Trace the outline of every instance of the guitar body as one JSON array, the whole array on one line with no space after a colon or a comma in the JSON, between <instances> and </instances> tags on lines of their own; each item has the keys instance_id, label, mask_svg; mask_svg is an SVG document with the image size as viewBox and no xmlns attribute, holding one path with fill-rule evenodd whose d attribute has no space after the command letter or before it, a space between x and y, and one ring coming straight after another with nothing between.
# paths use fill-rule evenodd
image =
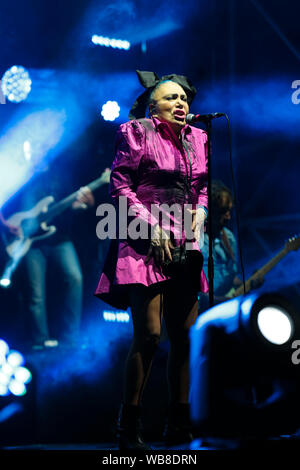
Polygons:
<instances>
[{"instance_id":1,"label":"guitar body","mask_svg":"<svg viewBox=\"0 0 300 470\"><path fill-rule=\"evenodd\" d=\"M32 209L28 211L18 212L14 214L9 218L7 220L8 223L14 226L22 228L22 224L24 220L37 218L41 213L46 213L48 210L48 206L52 203L54 202L54 198L51 196L47 196L39 201Z\"/></svg>"},{"instance_id":2,"label":"guitar body","mask_svg":"<svg viewBox=\"0 0 300 470\"><path fill-rule=\"evenodd\" d=\"M56 232L56 226L48 226L46 222L39 222L39 217L43 214L47 214L49 205L53 203L54 199L51 195L40 200L31 210L15 213L6 221L16 227L20 228L21 234L20 238L18 237L13 237L12 240L9 240L6 246L6 251L9 256L13 258L21 258L27 253L34 241L45 239L52 235Z\"/></svg>"}]
</instances>

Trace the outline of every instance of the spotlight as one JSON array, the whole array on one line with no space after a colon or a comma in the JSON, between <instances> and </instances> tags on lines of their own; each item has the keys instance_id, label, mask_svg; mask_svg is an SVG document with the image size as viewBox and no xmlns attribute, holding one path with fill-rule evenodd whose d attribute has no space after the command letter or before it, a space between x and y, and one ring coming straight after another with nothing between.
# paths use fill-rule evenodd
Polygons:
<instances>
[{"instance_id":1,"label":"spotlight","mask_svg":"<svg viewBox=\"0 0 300 470\"><path fill-rule=\"evenodd\" d=\"M293 350L292 343L300 337L299 296L293 299L287 287L286 292L256 292L233 299L213 307L200 316L190 331L191 345L190 364L191 386L190 390L191 404L191 417L200 433L205 436L249 436L254 437L294 433L300 423L300 414L297 402L300 390L300 373L292 360Z\"/></svg>"},{"instance_id":2,"label":"spotlight","mask_svg":"<svg viewBox=\"0 0 300 470\"><path fill-rule=\"evenodd\" d=\"M24 364L24 359L22 355L17 351L12 351L8 354L7 359L8 364L14 368L16 368Z\"/></svg>"},{"instance_id":3,"label":"spotlight","mask_svg":"<svg viewBox=\"0 0 300 470\"><path fill-rule=\"evenodd\" d=\"M31 90L31 86L32 82L29 75L28 71L24 67L15 65L8 69L5 73L2 78L1 83L3 93L7 98L10 102L18 103L25 100L29 94Z\"/></svg>"},{"instance_id":4,"label":"spotlight","mask_svg":"<svg viewBox=\"0 0 300 470\"><path fill-rule=\"evenodd\" d=\"M123 40L111 38L95 35L93 35L91 39L91 40L95 45L99 45L107 47L117 48L120 49L129 50L131 46L130 42L126 40Z\"/></svg>"},{"instance_id":5,"label":"spotlight","mask_svg":"<svg viewBox=\"0 0 300 470\"><path fill-rule=\"evenodd\" d=\"M241 335L243 330L248 336L256 347L265 348L269 351L290 351L292 341L296 334L300 339L300 329L298 308L284 295L277 293L265 293L263 294L253 293L240 298L239 313L240 327Z\"/></svg>"},{"instance_id":6,"label":"spotlight","mask_svg":"<svg viewBox=\"0 0 300 470\"><path fill-rule=\"evenodd\" d=\"M285 344L291 337L293 329L293 323L287 311L275 305L271 305L263 308L258 314L257 321L259 329L263 336L269 341L274 344Z\"/></svg>"},{"instance_id":7,"label":"spotlight","mask_svg":"<svg viewBox=\"0 0 300 470\"><path fill-rule=\"evenodd\" d=\"M101 115L103 116L104 120L109 121L113 121L119 116L120 112L120 108L117 102L115 101L107 101L102 107Z\"/></svg>"},{"instance_id":8,"label":"spotlight","mask_svg":"<svg viewBox=\"0 0 300 470\"><path fill-rule=\"evenodd\" d=\"M26 387L24 383L18 381L13 379L14 380L11 380L8 386L9 391L14 395L17 396L22 396L26 394Z\"/></svg>"},{"instance_id":9,"label":"spotlight","mask_svg":"<svg viewBox=\"0 0 300 470\"><path fill-rule=\"evenodd\" d=\"M4 278L0 279L0 285L5 288L9 287L11 283L11 280L7 278Z\"/></svg>"}]
</instances>

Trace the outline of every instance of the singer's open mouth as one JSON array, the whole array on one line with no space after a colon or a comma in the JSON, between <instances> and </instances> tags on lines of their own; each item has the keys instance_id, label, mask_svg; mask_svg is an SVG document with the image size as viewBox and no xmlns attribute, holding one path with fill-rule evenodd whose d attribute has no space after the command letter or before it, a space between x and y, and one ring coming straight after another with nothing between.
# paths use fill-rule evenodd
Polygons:
<instances>
[{"instance_id":1,"label":"singer's open mouth","mask_svg":"<svg viewBox=\"0 0 300 470\"><path fill-rule=\"evenodd\" d=\"M183 120L185 119L185 112L182 110L178 110L180 109L176 110L175 110L173 114L176 119Z\"/></svg>"}]
</instances>

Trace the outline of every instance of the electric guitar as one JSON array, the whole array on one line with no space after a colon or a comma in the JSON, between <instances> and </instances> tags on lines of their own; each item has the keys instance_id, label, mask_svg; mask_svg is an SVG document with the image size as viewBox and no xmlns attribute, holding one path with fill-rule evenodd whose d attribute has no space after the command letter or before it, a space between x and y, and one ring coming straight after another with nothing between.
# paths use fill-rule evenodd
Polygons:
<instances>
[{"instance_id":1,"label":"electric guitar","mask_svg":"<svg viewBox=\"0 0 300 470\"><path fill-rule=\"evenodd\" d=\"M70 207L77 198L79 189L55 204L53 196L48 196L43 198L29 211L18 212L9 217L6 222L12 226L19 228L20 236L5 236L5 249L8 256L14 260L20 260L29 250L33 242L47 238L56 233L56 227L53 225L47 226L50 221ZM110 175L110 171L107 170L102 173L101 177L86 185L92 192L108 182L109 184Z\"/></svg>"},{"instance_id":2,"label":"electric guitar","mask_svg":"<svg viewBox=\"0 0 300 470\"><path fill-rule=\"evenodd\" d=\"M262 278L271 270L291 251L297 251L300 246L300 239L299 235L289 239L285 244L284 248L268 262L262 267L253 274L245 283L246 294L251 290L251 286L252 282ZM226 297L233 298L244 294L244 286L242 285L236 289L232 288L226 295Z\"/></svg>"}]
</instances>

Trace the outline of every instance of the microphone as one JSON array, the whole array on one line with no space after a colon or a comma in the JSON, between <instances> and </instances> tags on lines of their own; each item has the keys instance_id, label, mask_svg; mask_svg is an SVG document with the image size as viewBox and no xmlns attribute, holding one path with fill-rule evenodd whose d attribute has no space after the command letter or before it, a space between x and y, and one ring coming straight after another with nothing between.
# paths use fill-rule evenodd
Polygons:
<instances>
[{"instance_id":1,"label":"microphone","mask_svg":"<svg viewBox=\"0 0 300 470\"><path fill-rule=\"evenodd\" d=\"M201 115L199 114L188 114L186 117L186 122L188 123L201 122L205 122L205 123L210 119L212 119L222 117L226 115L223 113L210 113L208 114Z\"/></svg>"}]
</instances>

